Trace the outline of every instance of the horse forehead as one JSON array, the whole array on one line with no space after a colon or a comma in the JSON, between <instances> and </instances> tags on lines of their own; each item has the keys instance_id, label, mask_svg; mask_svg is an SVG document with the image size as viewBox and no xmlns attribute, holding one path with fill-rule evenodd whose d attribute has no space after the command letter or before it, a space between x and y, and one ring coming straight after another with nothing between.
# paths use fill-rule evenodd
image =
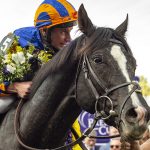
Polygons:
<instances>
[{"instance_id":1,"label":"horse forehead","mask_svg":"<svg viewBox=\"0 0 150 150\"><path fill-rule=\"evenodd\" d=\"M120 46L116 44L114 45L112 45L110 53L118 65L118 66L120 69L127 82L130 82L130 80L127 68L127 59L125 55L122 51L121 46Z\"/></svg>"},{"instance_id":2,"label":"horse forehead","mask_svg":"<svg viewBox=\"0 0 150 150\"><path fill-rule=\"evenodd\" d=\"M117 63L120 68L121 71L126 80L126 82L131 82L127 68L127 58L123 52L122 51L120 46L118 45L113 45L111 48L111 52L110 52L114 59ZM133 93L131 96L131 100L134 107L135 105L135 107L140 105L141 107L141 103L139 99L140 98L138 98L136 93ZM130 92L132 88L132 85L129 85L128 87L128 91Z\"/></svg>"}]
</instances>

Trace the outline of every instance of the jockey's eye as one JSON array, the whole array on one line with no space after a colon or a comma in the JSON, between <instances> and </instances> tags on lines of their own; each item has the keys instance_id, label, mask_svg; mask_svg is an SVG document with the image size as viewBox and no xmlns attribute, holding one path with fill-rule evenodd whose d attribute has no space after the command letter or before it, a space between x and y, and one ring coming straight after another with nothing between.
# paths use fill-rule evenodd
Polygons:
<instances>
[{"instance_id":1,"label":"jockey's eye","mask_svg":"<svg viewBox=\"0 0 150 150\"><path fill-rule=\"evenodd\" d=\"M93 59L94 63L97 64L101 64L103 61L103 59L101 55L99 56L95 56Z\"/></svg>"}]
</instances>

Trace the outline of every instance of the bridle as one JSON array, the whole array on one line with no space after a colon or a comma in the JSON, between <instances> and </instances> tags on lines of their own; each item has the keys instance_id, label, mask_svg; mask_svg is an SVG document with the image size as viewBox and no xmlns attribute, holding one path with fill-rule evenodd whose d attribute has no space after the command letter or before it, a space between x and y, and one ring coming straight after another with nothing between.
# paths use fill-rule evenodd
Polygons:
<instances>
[{"instance_id":1,"label":"bridle","mask_svg":"<svg viewBox=\"0 0 150 150\"><path fill-rule=\"evenodd\" d=\"M84 55L83 62L83 69L82 67L84 74L85 78L91 89L93 93L96 100L95 107L95 111L101 119L106 120L108 120L110 117L115 116L117 115L118 116L115 111L114 112L114 108L113 103L111 99L108 95L114 91L123 87L130 86L128 85L133 85L133 88L126 97L124 101L120 111L121 111L120 114L122 114L122 112L127 101L134 91L135 92L139 92L140 88L137 82L128 82L120 84L109 89L106 87L104 85L102 81L104 81L99 77L97 77L96 73L94 71L91 66L87 57L87 55ZM109 101L109 102L111 106L111 108L108 115L106 114L104 110L98 111L98 102L102 100L100 99L102 99L104 98ZM96 84L100 86L103 90L105 92L101 97L99 94L97 91L97 90L92 81L89 74L91 74L92 78L95 80ZM121 120L121 117L120 118Z\"/></svg>"},{"instance_id":2,"label":"bridle","mask_svg":"<svg viewBox=\"0 0 150 150\"><path fill-rule=\"evenodd\" d=\"M122 121L122 114L124 110L125 105L129 99L131 95L135 92L141 93L141 89L138 83L133 81L132 82L128 82L117 85L111 88L107 88L103 83L104 83L102 79L96 75L96 74L92 68L88 58L86 54L83 55L83 59L82 70L83 70L85 79L89 86L92 92L93 93L96 100L95 107L95 118L97 119L108 120L112 117L117 117L118 115L118 122L115 122L118 129L119 129L120 124ZM114 108L112 100L109 96L112 92L117 90L121 88L129 86L129 85L133 85L131 90L126 96L120 108L120 112L117 114L114 110ZM104 107L105 109L105 105L103 105L103 109L99 111L98 108L98 103L104 104L103 103L102 99L105 99L105 104L107 100L110 104L111 109L106 114ZM101 97L93 83L92 78L94 81L94 83L98 85L104 92L104 93ZM114 39L112 39L109 41L115 43L119 44L123 44L119 41ZM103 135L103 138L108 138L112 136L108 136L104 137ZM102 138L101 136L97 137L95 135L95 138ZM93 135L92 137L94 137Z\"/></svg>"},{"instance_id":3,"label":"bridle","mask_svg":"<svg viewBox=\"0 0 150 150\"><path fill-rule=\"evenodd\" d=\"M139 92L140 88L137 82L128 82L120 84L111 88L107 88L103 83L103 80L99 77L98 77L94 71L91 66L88 58L86 54L85 53L81 59L80 58L79 64L79 66L82 61L82 71L83 69L85 79L89 85L90 88L93 93L96 100L95 107L95 111L94 120L92 124L82 135L82 136L75 141L66 145L62 146L52 149L41 149L35 148L28 146L22 141L19 129L20 129L19 118L20 117L19 114L24 103L24 100L20 100L19 104L16 110L14 125L15 133L17 137L17 139L20 144L20 145L29 150L63 150L67 148L70 148L75 145L82 141L86 136L90 137L103 139L104 138L112 138L117 137L120 135L110 136L90 136L90 134L94 128L96 124L99 119L108 120L112 117L114 117L118 116L119 120L117 124L119 130L120 123L122 120L122 115L124 108L124 107L131 95L135 92ZM114 110L114 108L112 100L109 96L110 93L116 90L130 85L133 85L133 87L126 97L121 107L119 114L117 114ZM107 100L108 100L111 106L111 108L108 115L104 110L104 109L99 111L98 108L98 104L104 97L106 101ZM90 77L92 77L95 81L97 85L103 89L104 93L102 96L100 96ZM113 39L111 39L110 42L117 43L121 44L121 42L117 40ZM77 76L78 76L80 69L80 67L78 67L77 72ZM82 60L83 57L83 62Z\"/></svg>"}]
</instances>

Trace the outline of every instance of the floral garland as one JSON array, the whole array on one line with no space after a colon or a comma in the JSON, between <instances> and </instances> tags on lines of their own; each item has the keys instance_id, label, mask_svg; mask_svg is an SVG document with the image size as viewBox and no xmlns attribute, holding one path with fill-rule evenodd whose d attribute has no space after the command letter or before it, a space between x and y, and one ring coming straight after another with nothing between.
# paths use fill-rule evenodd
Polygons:
<instances>
[{"instance_id":1,"label":"floral garland","mask_svg":"<svg viewBox=\"0 0 150 150\"><path fill-rule=\"evenodd\" d=\"M24 77L24 75L29 73L33 71L31 68L32 63L33 61L31 60L35 59L39 61L37 62L41 65L49 61L52 57L52 53L48 52L50 51L41 50L37 50L34 46L35 45L29 44L29 46L25 48L23 48L21 47L18 41L19 41L19 39L18 37L14 37L14 40L10 47L5 51L7 51L6 54L1 54L0 57L0 83L2 83L6 81L11 82L15 81L18 79L23 81Z\"/></svg>"}]
</instances>

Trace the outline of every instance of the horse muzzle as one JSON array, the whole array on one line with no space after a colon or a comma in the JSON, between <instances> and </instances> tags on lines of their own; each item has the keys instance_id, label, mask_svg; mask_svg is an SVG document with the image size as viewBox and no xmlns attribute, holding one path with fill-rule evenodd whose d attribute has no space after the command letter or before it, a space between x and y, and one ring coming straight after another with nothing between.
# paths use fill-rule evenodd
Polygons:
<instances>
[{"instance_id":1,"label":"horse muzzle","mask_svg":"<svg viewBox=\"0 0 150 150\"><path fill-rule=\"evenodd\" d=\"M122 131L125 131L123 132L122 133L122 137L127 140L137 140L141 138L147 128L149 112L143 107L139 106L135 107L137 108L131 108L127 110L124 116L124 119L121 119L121 121L120 126Z\"/></svg>"}]
</instances>

